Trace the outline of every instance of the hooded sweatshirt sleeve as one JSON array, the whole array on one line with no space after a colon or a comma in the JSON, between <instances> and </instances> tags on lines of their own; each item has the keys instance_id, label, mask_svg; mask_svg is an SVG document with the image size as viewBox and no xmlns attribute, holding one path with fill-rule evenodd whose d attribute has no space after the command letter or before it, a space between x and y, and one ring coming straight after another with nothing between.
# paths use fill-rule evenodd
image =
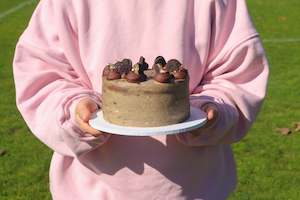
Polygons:
<instances>
[{"instance_id":1,"label":"hooded sweatshirt sleeve","mask_svg":"<svg viewBox=\"0 0 300 200\"><path fill-rule=\"evenodd\" d=\"M198 77L199 84L193 90L190 101L192 105L201 108L208 103L212 104L217 108L219 115L215 124L208 129L199 129L192 133L181 134L177 135L178 140L186 145L197 146L234 143L242 139L250 128L258 113L266 94L268 74L269 73L267 60L260 40L248 13L245 0L214 0L216 1L198 2L201 6L195 7L200 9L196 11L196 40L195 38L196 47L203 62L203 75ZM197 18L197 13L209 12L207 19L202 17Z\"/></svg>"},{"instance_id":2,"label":"hooded sweatshirt sleeve","mask_svg":"<svg viewBox=\"0 0 300 200\"><path fill-rule=\"evenodd\" d=\"M80 53L77 47L78 44L77 39L76 20L74 12L72 9L72 3L67 0L62 1L46 0L42 0L37 7L31 19L27 28L21 36L16 47L13 65L14 76L16 91L16 100L17 106L24 119L31 130L41 141L55 151L63 155L72 156L79 156L97 147L105 142L109 137L105 135L99 137L87 136L77 127L74 118L74 109L77 102L81 99L87 97L91 97L99 106L101 103L101 95L91 89L91 84L80 60Z\"/></svg>"}]
</instances>

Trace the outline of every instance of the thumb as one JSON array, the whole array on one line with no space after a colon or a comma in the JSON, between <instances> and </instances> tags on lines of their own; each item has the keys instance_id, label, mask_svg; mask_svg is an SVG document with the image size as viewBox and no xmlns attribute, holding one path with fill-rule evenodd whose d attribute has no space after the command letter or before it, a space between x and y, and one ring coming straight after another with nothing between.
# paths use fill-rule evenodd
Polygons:
<instances>
[{"instance_id":1,"label":"thumb","mask_svg":"<svg viewBox=\"0 0 300 200\"><path fill-rule=\"evenodd\" d=\"M88 122L91 117L91 116L98 108L97 104L91 100L87 101L83 101L82 107L81 105L79 110L79 116L84 122Z\"/></svg>"},{"instance_id":2,"label":"thumb","mask_svg":"<svg viewBox=\"0 0 300 200\"><path fill-rule=\"evenodd\" d=\"M98 106L94 101L90 100L91 101L88 101L86 106L88 110L92 113L98 110Z\"/></svg>"},{"instance_id":3,"label":"thumb","mask_svg":"<svg viewBox=\"0 0 300 200\"><path fill-rule=\"evenodd\" d=\"M218 117L218 113L217 109L214 105L210 104L208 104L204 106L204 110L207 114L207 117L208 121L216 119Z\"/></svg>"},{"instance_id":4,"label":"thumb","mask_svg":"<svg viewBox=\"0 0 300 200\"><path fill-rule=\"evenodd\" d=\"M82 107L79 113L80 118L85 122L88 122L92 114L92 113L88 107Z\"/></svg>"},{"instance_id":5,"label":"thumb","mask_svg":"<svg viewBox=\"0 0 300 200\"><path fill-rule=\"evenodd\" d=\"M212 120L215 116L215 111L214 113L215 110L211 108L207 108L206 110L207 114L207 118L208 120Z\"/></svg>"}]
</instances>

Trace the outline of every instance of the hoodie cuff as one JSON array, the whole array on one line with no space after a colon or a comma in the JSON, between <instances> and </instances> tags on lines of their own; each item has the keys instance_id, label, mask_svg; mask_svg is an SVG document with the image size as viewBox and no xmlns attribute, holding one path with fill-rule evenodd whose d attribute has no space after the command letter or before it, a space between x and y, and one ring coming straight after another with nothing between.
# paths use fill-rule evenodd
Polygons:
<instances>
[{"instance_id":1,"label":"hoodie cuff","mask_svg":"<svg viewBox=\"0 0 300 200\"><path fill-rule=\"evenodd\" d=\"M203 127L190 132L177 134L176 137L180 143L190 146L202 146L215 145L219 143L222 138L226 133L233 125L235 121L235 117L231 114L229 114L234 112L226 107L229 106L221 99L208 96L191 96L190 101L191 105L198 108L202 110L209 104L215 107L218 113L217 118L213 124L208 127Z\"/></svg>"},{"instance_id":2,"label":"hoodie cuff","mask_svg":"<svg viewBox=\"0 0 300 200\"><path fill-rule=\"evenodd\" d=\"M96 104L97 102L98 107L101 108L101 102L99 98L91 96L92 95L81 95L83 96L79 96L72 100L72 101L69 105L69 118L64 124L64 129L65 129L67 133L63 135L64 139L64 140L71 149L75 154L78 157L106 143L111 135L109 134L103 134L99 136L94 136L84 133L80 128L76 121L76 112L75 112L77 104L83 99L88 98L92 99Z\"/></svg>"}]
</instances>

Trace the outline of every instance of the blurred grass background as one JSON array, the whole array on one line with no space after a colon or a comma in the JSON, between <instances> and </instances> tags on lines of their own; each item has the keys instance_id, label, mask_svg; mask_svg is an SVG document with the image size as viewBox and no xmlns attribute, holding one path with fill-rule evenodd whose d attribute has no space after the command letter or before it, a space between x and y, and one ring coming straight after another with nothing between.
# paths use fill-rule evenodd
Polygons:
<instances>
[{"instance_id":1,"label":"blurred grass background","mask_svg":"<svg viewBox=\"0 0 300 200\"><path fill-rule=\"evenodd\" d=\"M270 64L270 77L268 97L255 124L245 139L233 146L237 163L239 181L237 189L230 199L234 200L261 199L296 200L300 199L300 132L285 137L275 131L277 127L292 127L294 122L300 122L300 18L300 0L283 1L275 0L248 0L249 9L258 30L263 40ZM52 153L46 146L41 143L31 134L17 110L15 104L15 95L12 71L12 61L15 46L18 38L26 26L37 2L28 4L17 11L1 18L1 14L25 1L17 0L0 0L0 7L0 200L21 199L50 199L48 174L50 161Z\"/></svg>"}]
</instances>

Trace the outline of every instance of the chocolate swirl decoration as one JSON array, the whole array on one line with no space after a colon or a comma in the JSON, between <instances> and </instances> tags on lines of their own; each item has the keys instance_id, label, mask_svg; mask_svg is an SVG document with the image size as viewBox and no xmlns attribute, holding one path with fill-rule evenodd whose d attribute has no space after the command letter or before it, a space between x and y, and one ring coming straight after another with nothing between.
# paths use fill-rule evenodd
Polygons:
<instances>
[{"instance_id":1,"label":"chocolate swirl decoration","mask_svg":"<svg viewBox=\"0 0 300 200\"><path fill-rule=\"evenodd\" d=\"M117 68L111 68L109 71L109 72L106 78L108 80L114 80L121 79L121 75L118 71Z\"/></svg>"},{"instance_id":2,"label":"chocolate swirl decoration","mask_svg":"<svg viewBox=\"0 0 300 200\"><path fill-rule=\"evenodd\" d=\"M103 77L107 77L110 71L110 65L112 64L109 64L105 66L103 70L102 75Z\"/></svg>"},{"instance_id":3,"label":"chocolate swirl decoration","mask_svg":"<svg viewBox=\"0 0 300 200\"><path fill-rule=\"evenodd\" d=\"M188 73L186 69L181 66L178 70L173 72L173 76L175 77L175 80L183 80L187 77Z\"/></svg>"},{"instance_id":4,"label":"chocolate swirl decoration","mask_svg":"<svg viewBox=\"0 0 300 200\"><path fill-rule=\"evenodd\" d=\"M154 80L161 83L170 83L172 79L172 75L169 73L170 72L164 69L163 69L158 73L156 73L155 77L154 75Z\"/></svg>"},{"instance_id":5,"label":"chocolate swirl decoration","mask_svg":"<svg viewBox=\"0 0 300 200\"><path fill-rule=\"evenodd\" d=\"M140 81L140 75L134 72L135 71L132 71L128 72L128 73L125 77L126 80L131 83L139 83Z\"/></svg>"},{"instance_id":6,"label":"chocolate swirl decoration","mask_svg":"<svg viewBox=\"0 0 300 200\"><path fill-rule=\"evenodd\" d=\"M132 67L132 71L129 72L125 77L127 81L133 83L137 83L142 82L147 80L147 76L144 74L144 70L147 69L148 65L145 64L145 61L141 60Z\"/></svg>"},{"instance_id":7,"label":"chocolate swirl decoration","mask_svg":"<svg viewBox=\"0 0 300 200\"><path fill-rule=\"evenodd\" d=\"M144 73L144 71L148 69L149 66L148 65L145 61L145 58L141 56L138 63L137 63L133 66L131 71L129 72L128 73L125 77L127 81L133 83L137 83L142 82L147 80L147 76Z\"/></svg>"}]
</instances>

